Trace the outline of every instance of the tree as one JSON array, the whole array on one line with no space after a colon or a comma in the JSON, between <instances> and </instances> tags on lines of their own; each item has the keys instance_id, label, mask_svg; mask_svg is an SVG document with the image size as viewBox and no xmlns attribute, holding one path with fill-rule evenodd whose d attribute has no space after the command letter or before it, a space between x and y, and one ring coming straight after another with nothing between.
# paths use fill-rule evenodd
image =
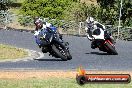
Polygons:
<instances>
[{"instance_id":1,"label":"tree","mask_svg":"<svg viewBox=\"0 0 132 88\"><path fill-rule=\"evenodd\" d=\"M10 2L10 0L1 0L0 3L0 24L4 24L4 26L6 22L7 24L7 15L8 5Z\"/></svg>"},{"instance_id":2,"label":"tree","mask_svg":"<svg viewBox=\"0 0 132 88\"><path fill-rule=\"evenodd\" d=\"M3 0L1 1L0 2L0 11L3 10L7 10L7 8L8 0L4 0L6 1Z\"/></svg>"},{"instance_id":3,"label":"tree","mask_svg":"<svg viewBox=\"0 0 132 88\"><path fill-rule=\"evenodd\" d=\"M123 7L121 13L122 11L122 14L121 19L124 26L132 26L132 4L131 0L124 0L123 3Z\"/></svg>"},{"instance_id":4,"label":"tree","mask_svg":"<svg viewBox=\"0 0 132 88\"><path fill-rule=\"evenodd\" d=\"M117 24L119 16L120 2L120 0L97 0L98 4L99 3L101 9L100 16L101 14L100 19L103 21L101 22L107 23L105 22L109 21L109 23L113 25ZM132 20L131 14L132 16L132 4L131 0L121 0L123 1L123 5L122 8L123 6L121 13L122 11L121 21L122 19L122 25L125 26L130 26L131 23L132 25L131 18Z\"/></svg>"},{"instance_id":5,"label":"tree","mask_svg":"<svg viewBox=\"0 0 132 88\"><path fill-rule=\"evenodd\" d=\"M77 22L81 21L85 21L88 16L91 16L96 18L97 17L99 8L95 5L91 4L93 5L88 5L85 3L72 3L65 11L65 15L66 19L64 20L73 20Z\"/></svg>"},{"instance_id":6,"label":"tree","mask_svg":"<svg viewBox=\"0 0 132 88\"><path fill-rule=\"evenodd\" d=\"M59 19L63 19L63 11L73 2L77 2L77 0L25 0L23 4L22 5L21 10L21 14L28 16L27 15L34 17L35 16L40 16L42 17L56 19L56 18Z\"/></svg>"}]
</instances>

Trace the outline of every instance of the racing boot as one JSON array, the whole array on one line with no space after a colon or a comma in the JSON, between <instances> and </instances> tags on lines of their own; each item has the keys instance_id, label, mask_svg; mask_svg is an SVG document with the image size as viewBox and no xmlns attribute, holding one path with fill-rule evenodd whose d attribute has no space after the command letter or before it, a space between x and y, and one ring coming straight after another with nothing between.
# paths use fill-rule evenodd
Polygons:
<instances>
[{"instance_id":1,"label":"racing boot","mask_svg":"<svg viewBox=\"0 0 132 88\"><path fill-rule=\"evenodd\" d=\"M97 48L97 46L95 41L92 41L91 46L92 50L93 49Z\"/></svg>"}]
</instances>

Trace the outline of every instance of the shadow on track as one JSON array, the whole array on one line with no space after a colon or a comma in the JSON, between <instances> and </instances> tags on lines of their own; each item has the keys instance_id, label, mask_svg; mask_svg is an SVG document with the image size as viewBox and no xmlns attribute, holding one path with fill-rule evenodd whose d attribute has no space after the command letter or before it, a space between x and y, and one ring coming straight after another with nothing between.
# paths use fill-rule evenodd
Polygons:
<instances>
[{"instance_id":1,"label":"shadow on track","mask_svg":"<svg viewBox=\"0 0 132 88\"><path fill-rule=\"evenodd\" d=\"M107 53L105 53L95 52L91 52L89 53L84 53L87 54L91 54L102 55L111 55Z\"/></svg>"},{"instance_id":2,"label":"shadow on track","mask_svg":"<svg viewBox=\"0 0 132 88\"><path fill-rule=\"evenodd\" d=\"M42 61L62 61L64 60L58 59L35 59L33 60Z\"/></svg>"}]
</instances>

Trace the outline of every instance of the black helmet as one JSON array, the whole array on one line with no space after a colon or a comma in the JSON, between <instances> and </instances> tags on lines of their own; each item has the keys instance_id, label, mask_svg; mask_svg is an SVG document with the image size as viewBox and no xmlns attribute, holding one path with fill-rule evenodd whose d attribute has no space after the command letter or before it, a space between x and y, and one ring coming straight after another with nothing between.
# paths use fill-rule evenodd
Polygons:
<instances>
[{"instance_id":1,"label":"black helmet","mask_svg":"<svg viewBox=\"0 0 132 88\"><path fill-rule=\"evenodd\" d=\"M38 23L39 21L39 23L42 22L42 19L38 17L35 17L34 20L34 24Z\"/></svg>"},{"instance_id":2,"label":"black helmet","mask_svg":"<svg viewBox=\"0 0 132 88\"><path fill-rule=\"evenodd\" d=\"M38 18L35 18L34 20L34 24L39 28L41 28L43 24L42 19Z\"/></svg>"}]
</instances>

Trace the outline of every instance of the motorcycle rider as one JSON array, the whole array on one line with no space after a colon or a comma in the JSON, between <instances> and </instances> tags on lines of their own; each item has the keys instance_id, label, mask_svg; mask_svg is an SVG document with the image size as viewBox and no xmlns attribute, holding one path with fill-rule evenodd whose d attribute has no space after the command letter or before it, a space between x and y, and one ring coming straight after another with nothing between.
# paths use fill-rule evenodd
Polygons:
<instances>
[{"instance_id":1,"label":"motorcycle rider","mask_svg":"<svg viewBox=\"0 0 132 88\"><path fill-rule=\"evenodd\" d=\"M54 27L53 25L47 22L44 22L41 18L37 17L34 19L34 22L35 26L36 26L34 35L35 35L36 42L41 49L42 43L40 39L39 35L41 35L41 31L43 30L43 32L47 32L51 31L47 29L51 29L49 28ZM62 40L62 35L58 32L56 33L58 33L61 40Z\"/></svg>"},{"instance_id":2,"label":"motorcycle rider","mask_svg":"<svg viewBox=\"0 0 132 88\"><path fill-rule=\"evenodd\" d=\"M38 18L35 18L34 21L35 26L36 26L34 34L35 36L36 42L41 49L42 43L39 37L40 34L42 29L44 29L46 32L46 26L51 24L46 23L44 24L42 19Z\"/></svg>"},{"instance_id":3,"label":"motorcycle rider","mask_svg":"<svg viewBox=\"0 0 132 88\"><path fill-rule=\"evenodd\" d=\"M108 32L104 29L106 29L105 26L97 21L95 21L93 17L88 17L86 20L86 25L85 29L87 33L87 37L91 42L92 40L91 47L93 49L97 48L96 41L95 39L97 38L102 39L104 39L104 33L106 33ZM96 30L101 30L102 32L101 33L97 31L96 32L97 35L95 35L92 33ZM110 36L111 41L114 45L114 40L112 36ZM94 36L93 37L93 35L94 35Z\"/></svg>"}]
</instances>

